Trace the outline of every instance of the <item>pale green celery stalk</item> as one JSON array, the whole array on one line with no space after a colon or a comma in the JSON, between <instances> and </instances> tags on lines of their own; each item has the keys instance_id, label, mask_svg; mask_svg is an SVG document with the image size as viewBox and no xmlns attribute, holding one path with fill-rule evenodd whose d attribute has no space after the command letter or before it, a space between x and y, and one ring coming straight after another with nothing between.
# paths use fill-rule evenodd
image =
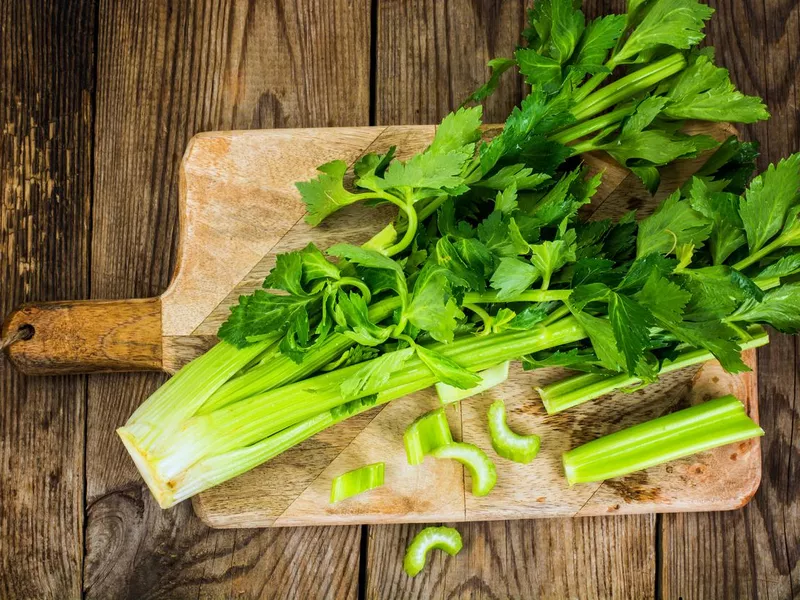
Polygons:
<instances>
[{"instance_id":1,"label":"pale green celery stalk","mask_svg":"<svg viewBox=\"0 0 800 600\"><path fill-rule=\"evenodd\" d=\"M625 76L586 97L572 108L571 111L576 120L581 121L597 115L607 109L650 88L663 80L676 74L684 69L688 65L685 57L680 53L676 53Z\"/></svg>"},{"instance_id":2,"label":"pale green celery stalk","mask_svg":"<svg viewBox=\"0 0 800 600\"><path fill-rule=\"evenodd\" d=\"M553 141L566 145L574 141L622 121L626 117L633 113L633 107L627 107L610 112L573 126L554 135L549 138Z\"/></svg>"},{"instance_id":3,"label":"pale green celery stalk","mask_svg":"<svg viewBox=\"0 0 800 600\"><path fill-rule=\"evenodd\" d=\"M643 385L640 378L623 373L586 373L573 376L536 389L545 407L548 414L555 414L618 390ZM701 349L683 352L672 361L665 360L658 374L660 376L690 366L713 360L714 356L708 351ZM758 325L748 328L749 339L739 343L743 351L765 345L769 342L768 334Z\"/></svg>"},{"instance_id":4,"label":"pale green celery stalk","mask_svg":"<svg viewBox=\"0 0 800 600\"><path fill-rule=\"evenodd\" d=\"M136 432L137 438L144 443L149 443L162 432L176 426L194 414L203 403L221 386L237 372L247 365L276 342L278 335L240 349L226 342L220 342L208 351L185 366L154 393L135 411L126 424L127 428Z\"/></svg>"},{"instance_id":5,"label":"pale green celery stalk","mask_svg":"<svg viewBox=\"0 0 800 600\"><path fill-rule=\"evenodd\" d=\"M352 339L342 334L333 333L317 348L308 352L301 363L296 363L283 354L273 356L269 362L251 369L245 373L232 379L219 388L201 407L197 414L206 414L243 399L301 379L317 371L340 356L344 352L356 344ZM393 311L400 307L401 301L395 296L374 303L369 309L369 316L372 322L378 323L391 315Z\"/></svg>"},{"instance_id":6,"label":"pale green celery stalk","mask_svg":"<svg viewBox=\"0 0 800 600\"><path fill-rule=\"evenodd\" d=\"M763 430L748 417L741 402L733 396L725 396L628 428L592 441L563 454L563 464L569 484L595 482L617 477L716 447L763 435Z\"/></svg>"},{"instance_id":7,"label":"pale green celery stalk","mask_svg":"<svg viewBox=\"0 0 800 600\"><path fill-rule=\"evenodd\" d=\"M330 411L349 401L341 396L340 384L365 366L365 362L320 375L249 398L209 414L189 418L184 422L144 445L138 437L138 430L126 426L117 431L159 504L165 507L248 470L344 418ZM519 332L506 332L433 346L440 352L463 367L473 371L479 371L519 356L584 339L586 335L576 320L568 317L547 327ZM358 397L373 397L379 404L436 384L437 378L420 359L413 357L406 362L403 368L391 374L388 381L376 386L365 385ZM353 409L348 415L362 411ZM222 463L216 459L226 457Z\"/></svg>"}]
</instances>

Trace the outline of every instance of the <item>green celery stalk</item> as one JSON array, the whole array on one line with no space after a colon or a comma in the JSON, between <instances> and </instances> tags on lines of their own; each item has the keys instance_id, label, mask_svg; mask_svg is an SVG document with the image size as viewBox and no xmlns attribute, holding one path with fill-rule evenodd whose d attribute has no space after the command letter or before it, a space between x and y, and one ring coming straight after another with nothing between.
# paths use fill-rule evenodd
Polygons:
<instances>
[{"instance_id":1,"label":"green celery stalk","mask_svg":"<svg viewBox=\"0 0 800 600\"><path fill-rule=\"evenodd\" d=\"M440 526L442 527L428 527L419 532L412 541L407 549L403 563L406 574L413 577L422 571L425 565L428 552L433 549L440 549L452 556L456 555L462 548L462 539L458 531L450 527Z\"/></svg>"},{"instance_id":2,"label":"green celery stalk","mask_svg":"<svg viewBox=\"0 0 800 600\"><path fill-rule=\"evenodd\" d=\"M505 405L502 400L496 400L490 407L487 413L488 425L492 446L498 455L512 461L524 464L530 463L539 452L541 441L539 435L521 435L511 430L507 423Z\"/></svg>"},{"instance_id":3,"label":"green celery stalk","mask_svg":"<svg viewBox=\"0 0 800 600\"><path fill-rule=\"evenodd\" d=\"M232 379L220 387L202 406L197 414L207 414L243 399L301 379L317 371L338 357L344 352L356 344L352 339L342 334L332 333L319 347L308 352L301 363L296 363L284 355L274 356L267 362L253 368L241 375ZM372 322L378 323L391 315L402 303L396 296L377 302L370 307L369 316Z\"/></svg>"},{"instance_id":4,"label":"green celery stalk","mask_svg":"<svg viewBox=\"0 0 800 600\"><path fill-rule=\"evenodd\" d=\"M548 414L555 414L618 390L643 385L640 378L623 373L583 373L540 387L535 388L541 399ZM683 352L673 360L665 360L658 374L659 376L694 365L714 360L714 355L704 349ZM748 329L751 338L739 344L743 351L765 345L769 342L768 334L759 326L755 325Z\"/></svg>"},{"instance_id":5,"label":"green celery stalk","mask_svg":"<svg viewBox=\"0 0 800 600\"><path fill-rule=\"evenodd\" d=\"M342 474L334 478L331 489L330 503L333 504L376 488L381 487L384 483L385 463L378 462L355 469Z\"/></svg>"},{"instance_id":6,"label":"green celery stalk","mask_svg":"<svg viewBox=\"0 0 800 600\"><path fill-rule=\"evenodd\" d=\"M246 471L351 415L433 385L438 379L420 359L413 357L378 387L365 387L359 396L373 399L344 414L333 409L353 401L341 397L340 385L365 365L362 363L320 375L243 400L209 414L189 417L169 429L159 429L157 420L144 427L126 425L117 431L159 504L167 507ZM584 339L586 334L574 318L568 317L546 327L456 340L452 343L434 346L436 350L470 371L479 371L520 356Z\"/></svg>"},{"instance_id":7,"label":"green celery stalk","mask_svg":"<svg viewBox=\"0 0 800 600\"><path fill-rule=\"evenodd\" d=\"M741 402L733 396L727 396L690 407L597 439L564 453L562 457L565 472L569 484L596 482L620 476L709 449L763 435L763 430L748 417Z\"/></svg>"},{"instance_id":8,"label":"green celery stalk","mask_svg":"<svg viewBox=\"0 0 800 600\"><path fill-rule=\"evenodd\" d=\"M471 444L461 442L440 446L431 451L431 455L438 459L449 459L456 460L465 466L470 474L472 482L472 495L480 497L488 495L495 485L497 480L496 467L483 450Z\"/></svg>"},{"instance_id":9,"label":"green celery stalk","mask_svg":"<svg viewBox=\"0 0 800 600\"><path fill-rule=\"evenodd\" d=\"M417 465L423 463L425 455L429 454L438 447L451 444L453 440L448 421L443 409L436 409L417 418L406 430L403 437L407 460L410 465Z\"/></svg>"}]
</instances>

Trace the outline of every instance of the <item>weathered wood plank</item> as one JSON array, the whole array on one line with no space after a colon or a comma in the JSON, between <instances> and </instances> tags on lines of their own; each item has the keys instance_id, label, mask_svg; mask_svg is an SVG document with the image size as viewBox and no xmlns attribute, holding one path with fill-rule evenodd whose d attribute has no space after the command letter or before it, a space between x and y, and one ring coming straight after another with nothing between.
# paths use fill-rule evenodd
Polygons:
<instances>
[{"instance_id":1,"label":"weathered wood plank","mask_svg":"<svg viewBox=\"0 0 800 600\"><path fill-rule=\"evenodd\" d=\"M663 597L690 600L705 598L796 598L800 593L800 431L800 362L796 338L772 332L769 346L759 350L759 409L761 422L766 434L762 440L763 471L761 487L749 505L734 513L669 515L663 518ZM763 96L773 116L769 122L742 128L745 138L760 140L762 153L760 168L800 149L800 128L798 124L798 98L800 91L800 4L791 0L769 0L763 3L746 0L711 1L717 10L709 31L709 43L717 48L718 61L731 70L732 78L744 92Z\"/></svg>"},{"instance_id":2,"label":"weathered wood plank","mask_svg":"<svg viewBox=\"0 0 800 600\"><path fill-rule=\"evenodd\" d=\"M636 517L459 524L465 540L465 551L455 559L436 557L434 566L411 580L402 573L402 554L419 526L369 527L367 589L368 598L383 598L388 596L431 598L457 597L490 598L521 597L641 598L654 596L655 572L655 516ZM486 78L485 62L491 57L511 55L523 27L525 2L446 2L379 2L378 20L376 122L389 124L436 123ZM490 122L502 121L514 104L522 98L523 89L509 76L488 105L485 118ZM593 2L586 5L588 15L609 11L609 3Z\"/></svg>"},{"instance_id":3,"label":"weathered wood plank","mask_svg":"<svg viewBox=\"0 0 800 600\"><path fill-rule=\"evenodd\" d=\"M201 0L175 3L104 0L99 9L96 192L92 254L92 296L108 298L153 296L161 292L169 281L176 257L178 165L190 136L202 130L367 124L369 113L369 1L253 2ZM356 597L360 530L356 527L334 529L210 531L194 517L189 502L165 512L157 508L113 431L164 380L159 376L127 376L91 377L88 396L87 483L87 556L84 582L87 598L280 597Z\"/></svg>"},{"instance_id":4,"label":"weathered wood plank","mask_svg":"<svg viewBox=\"0 0 800 600\"><path fill-rule=\"evenodd\" d=\"M24 2L0 1L0 216L0 314L5 314L22 301L84 298L88 291L87 247L91 197L93 76L94 68L94 1L63 3L46 0ZM24 378L0 356L0 598L71 598L80 596L83 540L83 465L86 377Z\"/></svg>"}]
</instances>

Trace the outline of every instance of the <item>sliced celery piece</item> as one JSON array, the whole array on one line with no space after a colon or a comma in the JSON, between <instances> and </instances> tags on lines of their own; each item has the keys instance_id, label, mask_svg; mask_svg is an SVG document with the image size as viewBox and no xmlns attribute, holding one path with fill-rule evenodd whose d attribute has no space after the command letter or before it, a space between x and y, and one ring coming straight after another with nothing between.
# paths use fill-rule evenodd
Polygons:
<instances>
[{"instance_id":1,"label":"sliced celery piece","mask_svg":"<svg viewBox=\"0 0 800 600\"><path fill-rule=\"evenodd\" d=\"M408 463L412 465L422 464L425 455L438 447L452 443L452 436L446 416L443 409L438 409L419 416L406 430L403 437Z\"/></svg>"},{"instance_id":2,"label":"sliced celery piece","mask_svg":"<svg viewBox=\"0 0 800 600\"><path fill-rule=\"evenodd\" d=\"M748 417L741 402L733 396L729 395L687 408L597 439L564 453L562 458L567 480L571 484L601 481L633 472L719 446L763 435L763 430Z\"/></svg>"},{"instance_id":3,"label":"sliced celery piece","mask_svg":"<svg viewBox=\"0 0 800 600\"><path fill-rule=\"evenodd\" d=\"M330 501L331 504L338 502L384 485L384 480L385 464L382 462L378 462L355 469L335 477L332 483Z\"/></svg>"},{"instance_id":4,"label":"sliced celery piece","mask_svg":"<svg viewBox=\"0 0 800 600\"><path fill-rule=\"evenodd\" d=\"M481 382L469 389L462 389L440 382L435 385L438 397L443 404L453 403L483 392L506 381L508 377L510 361L506 361L494 367L479 372L477 375L481 377Z\"/></svg>"},{"instance_id":5,"label":"sliced celery piece","mask_svg":"<svg viewBox=\"0 0 800 600\"><path fill-rule=\"evenodd\" d=\"M487 414L488 418L488 425L492 446L497 454L502 457L515 462L526 464L532 461L538 453L540 448L540 437L536 435L520 435L511 430L506 421L505 403L501 400L497 400L490 407Z\"/></svg>"},{"instance_id":6,"label":"sliced celery piece","mask_svg":"<svg viewBox=\"0 0 800 600\"><path fill-rule=\"evenodd\" d=\"M463 545L461 536L454 528L443 526L439 527L428 527L419 532L409 545L404 558L404 571L412 578L422 571L425 565L428 552L433 549L443 550L453 557L461 550Z\"/></svg>"},{"instance_id":7,"label":"sliced celery piece","mask_svg":"<svg viewBox=\"0 0 800 600\"><path fill-rule=\"evenodd\" d=\"M438 447L430 453L437 459L451 459L456 460L463 464L469 472L472 480L472 495L477 496L485 496L492 490L497 480L496 467L483 450L471 444L461 442Z\"/></svg>"}]
</instances>

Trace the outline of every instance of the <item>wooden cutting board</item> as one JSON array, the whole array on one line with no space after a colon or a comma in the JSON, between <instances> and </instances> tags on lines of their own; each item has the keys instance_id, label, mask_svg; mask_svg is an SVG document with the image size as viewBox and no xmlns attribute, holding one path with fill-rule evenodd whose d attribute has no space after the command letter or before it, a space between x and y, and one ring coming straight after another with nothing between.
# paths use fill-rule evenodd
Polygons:
<instances>
[{"instance_id":1,"label":"wooden cutting board","mask_svg":"<svg viewBox=\"0 0 800 600\"><path fill-rule=\"evenodd\" d=\"M498 464L498 485L487 498L470 495L468 477L459 463L429 459L415 468L406 463L402 440L403 429L417 416L438 405L430 389L364 413L322 433L264 465L193 499L196 513L212 527L233 527L480 520L629 513L734 509L746 503L759 485L761 464L758 440L744 442L603 483L568 486L561 472L560 453L592 439L698 401L731 393L743 400L751 417L757 418L755 371L732 377L713 362L698 369L679 372L642 391L601 399L548 418L532 387L565 375L555 368L525 374L516 365L507 383L447 410L454 436L483 447ZM6 319L2 339L24 338L5 349L20 370L31 375L94 371L159 370L173 372L215 342L215 333L238 297L260 286L279 253L303 247L311 240L322 248L341 241L363 243L390 220L392 211L350 207L315 229L306 226L294 182L314 177L316 166L339 157L352 164L362 154L396 145L401 159L421 150L431 141L435 126L406 126L223 132L200 134L189 143L180 174L181 228L179 259L171 285L159 298L109 301L75 301L24 305ZM636 207L644 214L702 165L702 158L667 168L659 194L651 199L636 178L600 154L583 157L593 169L606 171L603 182L588 211L598 218L614 217ZM488 441L485 412L494 398L504 399L510 411L509 422L519 432L535 432L543 438L541 454L530 465L519 465L495 456ZM333 506L328 503L331 478L350 469L380 460L386 463L386 486ZM734 132L729 126L704 124L689 128L723 139ZM753 351L746 353L746 361L755 368Z\"/></svg>"}]
</instances>

